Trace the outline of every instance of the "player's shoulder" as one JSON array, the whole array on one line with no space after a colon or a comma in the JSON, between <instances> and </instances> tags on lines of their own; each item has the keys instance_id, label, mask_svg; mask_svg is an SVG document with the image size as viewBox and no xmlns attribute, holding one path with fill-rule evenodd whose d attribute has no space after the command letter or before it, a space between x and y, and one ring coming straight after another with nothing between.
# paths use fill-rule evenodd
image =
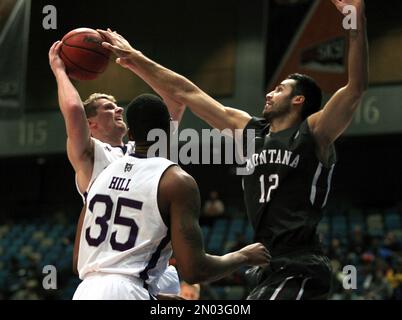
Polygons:
<instances>
[{"instance_id":1,"label":"player's shoulder","mask_svg":"<svg viewBox=\"0 0 402 320\"><path fill-rule=\"evenodd\" d=\"M253 116L249 121L244 129L262 129L266 128L269 124L267 120L264 118L257 117Z\"/></svg>"},{"instance_id":2,"label":"player's shoulder","mask_svg":"<svg viewBox=\"0 0 402 320\"><path fill-rule=\"evenodd\" d=\"M164 177L166 177L170 179L168 180L177 181L178 183L182 183L188 181L194 180L194 178L179 166L177 165L173 165L167 169L164 175Z\"/></svg>"},{"instance_id":3,"label":"player's shoulder","mask_svg":"<svg viewBox=\"0 0 402 320\"><path fill-rule=\"evenodd\" d=\"M198 188L197 184L194 178L180 167L176 165L172 165L165 171L162 177L160 182L160 186L163 190L171 191L179 192L183 192L186 190L192 190Z\"/></svg>"},{"instance_id":4,"label":"player's shoulder","mask_svg":"<svg viewBox=\"0 0 402 320\"><path fill-rule=\"evenodd\" d=\"M155 170L155 172L160 172L162 169L162 173L164 171L171 166L177 166L177 164L165 158L161 157L152 157L146 158L148 157L139 156L134 153L130 153L132 154L128 154L128 156L123 158L123 159L127 159L127 161L135 162L137 166L148 170Z\"/></svg>"},{"instance_id":5,"label":"player's shoulder","mask_svg":"<svg viewBox=\"0 0 402 320\"><path fill-rule=\"evenodd\" d=\"M113 153L115 152L114 147L113 147L109 144L101 141L95 138L91 137L91 139L93 142L93 143L95 150L99 150L104 153ZM99 153L99 151L96 152Z\"/></svg>"},{"instance_id":6,"label":"player's shoulder","mask_svg":"<svg viewBox=\"0 0 402 320\"><path fill-rule=\"evenodd\" d=\"M315 141L315 136L311 127L311 125L309 119L310 118L307 118L294 127L294 136L295 138L312 140Z\"/></svg>"}]
</instances>

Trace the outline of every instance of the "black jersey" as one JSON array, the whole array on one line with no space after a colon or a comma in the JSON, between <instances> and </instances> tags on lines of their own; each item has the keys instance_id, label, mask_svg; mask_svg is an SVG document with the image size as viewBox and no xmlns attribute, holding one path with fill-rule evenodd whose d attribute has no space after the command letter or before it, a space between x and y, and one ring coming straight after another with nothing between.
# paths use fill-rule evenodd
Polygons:
<instances>
[{"instance_id":1,"label":"black jersey","mask_svg":"<svg viewBox=\"0 0 402 320\"><path fill-rule=\"evenodd\" d=\"M309 129L307 120L295 126L276 133L269 133L269 125L265 119L252 118L244 130L244 136L247 129L255 129L255 153L248 157L246 163L246 170L251 174L243 176L243 186L247 213L255 231L255 240L265 244L273 256L294 252L309 250L320 250L316 228L322 216L322 210L326 203L330 189L331 179L336 159L334 147L331 148L329 160L325 165L318 160L316 153L316 143Z\"/></svg>"}]
</instances>

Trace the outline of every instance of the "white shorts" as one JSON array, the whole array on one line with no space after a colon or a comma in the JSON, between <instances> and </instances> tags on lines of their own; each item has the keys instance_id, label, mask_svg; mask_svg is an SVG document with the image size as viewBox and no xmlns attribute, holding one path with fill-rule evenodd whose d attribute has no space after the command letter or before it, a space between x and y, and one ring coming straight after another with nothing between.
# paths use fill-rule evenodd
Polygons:
<instances>
[{"instance_id":1,"label":"white shorts","mask_svg":"<svg viewBox=\"0 0 402 320\"><path fill-rule=\"evenodd\" d=\"M180 283L177 271L175 267L171 265L169 265L159 279L157 286L158 286L160 294L161 293L168 294L172 294L179 295L180 291Z\"/></svg>"},{"instance_id":2,"label":"white shorts","mask_svg":"<svg viewBox=\"0 0 402 320\"><path fill-rule=\"evenodd\" d=\"M86 276L77 288L73 296L73 300L150 300L151 298L148 291L143 286L143 281L140 279L123 275L111 274L103 274L97 273Z\"/></svg>"}]
</instances>

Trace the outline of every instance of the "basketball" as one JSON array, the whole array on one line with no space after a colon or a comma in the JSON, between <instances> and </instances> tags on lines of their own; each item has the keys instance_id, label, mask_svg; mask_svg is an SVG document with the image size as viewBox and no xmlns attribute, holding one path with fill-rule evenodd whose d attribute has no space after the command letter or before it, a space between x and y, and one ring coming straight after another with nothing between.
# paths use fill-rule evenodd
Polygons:
<instances>
[{"instance_id":1,"label":"basketball","mask_svg":"<svg viewBox=\"0 0 402 320\"><path fill-rule=\"evenodd\" d=\"M98 77L102 73L104 72L109 62L110 51L102 47L103 37L95 30L88 28L79 28L71 31L63 37L60 52L60 57L63 61L66 67L66 70L69 77L76 80L92 80Z\"/></svg>"}]
</instances>

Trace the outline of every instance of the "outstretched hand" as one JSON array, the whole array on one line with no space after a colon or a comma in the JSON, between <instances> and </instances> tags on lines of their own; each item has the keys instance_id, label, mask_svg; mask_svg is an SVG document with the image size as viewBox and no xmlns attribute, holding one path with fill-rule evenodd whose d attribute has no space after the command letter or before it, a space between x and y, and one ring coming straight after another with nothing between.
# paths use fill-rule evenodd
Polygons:
<instances>
[{"instance_id":1,"label":"outstretched hand","mask_svg":"<svg viewBox=\"0 0 402 320\"><path fill-rule=\"evenodd\" d=\"M65 71L65 65L61 58L60 58L59 54L62 43L61 41L56 41L51 47L49 51L49 63L53 73L55 73L60 70Z\"/></svg>"},{"instance_id":2,"label":"outstretched hand","mask_svg":"<svg viewBox=\"0 0 402 320\"><path fill-rule=\"evenodd\" d=\"M258 265L264 266L269 264L271 259L271 256L269 252L263 244L259 243L256 243L249 245L239 250L239 254L240 253L246 256L249 265L257 266Z\"/></svg>"},{"instance_id":3,"label":"outstretched hand","mask_svg":"<svg viewBox=\"0 0 402 320\"><path fill-rule=\"evenodd\" d=\"M354 6L357 10L358 12L362 12L364 9L364 0L331 0L332 2L336 7L342 14L346 14L343 11L346 6Z\"/></svg>"},{"instance_id":4,"label":"outstretched hand","mask_svg":"<svg viewBox=\"0 0 402 320\"><path fill-rule=\"evenodd\" d=\"M116 62L126 68L128 65L128 59L130 55L134 50L128 41L122 36L115 31L108 28L107 30L96 29L106 40L102 43L102 46L114 53L117 57Z\"/></svg>"}]
</instances>

